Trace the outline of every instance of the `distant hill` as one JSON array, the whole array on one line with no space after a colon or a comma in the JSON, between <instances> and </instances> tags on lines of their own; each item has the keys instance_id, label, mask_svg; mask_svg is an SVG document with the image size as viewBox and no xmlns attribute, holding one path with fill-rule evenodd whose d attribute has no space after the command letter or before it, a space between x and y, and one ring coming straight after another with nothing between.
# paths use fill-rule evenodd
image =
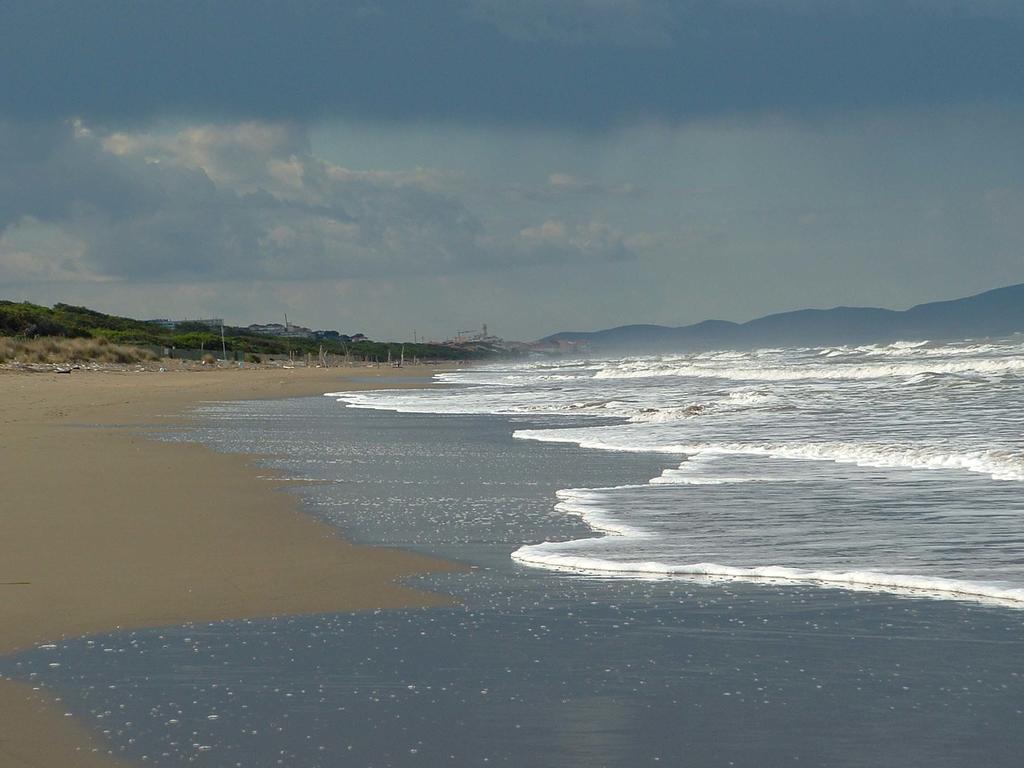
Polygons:
<instances>
[{"instance_id":1,"label":"distant hill","mask_svg":"<svg viewBox=\"0 0 1024 768\"><path fill-rule=\"evenodd\" d=\"M1024 330L1024 284L1018 284L959 299L922 304L903 311L874 308L840 307L825 310L805 309L769 315L744 323L710 320L688 326L630 325L592 332L562 332L547 337L541 342L584 341L597 348L666 349L803 345L811 346L905 340L973 338L1004 335Z\"/></svg>"}]
</instances>

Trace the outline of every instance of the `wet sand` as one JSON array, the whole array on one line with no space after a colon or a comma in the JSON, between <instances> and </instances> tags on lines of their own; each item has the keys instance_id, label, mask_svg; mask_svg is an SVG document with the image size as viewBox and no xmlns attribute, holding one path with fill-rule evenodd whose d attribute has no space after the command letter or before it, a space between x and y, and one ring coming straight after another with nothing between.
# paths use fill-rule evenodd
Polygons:
<instances>
[{"instance_id":1,"label":"wet sand","mask_svg":"<svg viewBox=\"0 0 1024 768\"><path fill-rule=\"evenodd\" d=\"M30 686L10 681L0 681L0 764L7 768L127 768L133 764L118 759L108 754L108 747L96 736L65 714L58 699Z\"/></svg>"},{"instance_id":2,"label":"wet sand","mask_svg":"<svg viewBox=\"0 0 1024 768\"><path fill-rule=\"evenodd\" d=\"M335 530L300 511L292 495L274 492L281 484L245 457L219 454L199 445L156 442L145 438L142 431L181 424L189 407L202 401L310 395L341 389L420 386L431 368L257 369L184 372L77 372L70 374L0 372L0 655L63 638L126 629L240 618L361 610L444 603L447 599L395 584L410 575L458 567L437 559L390 550L354 546L341 539ZM22 685L0 680L0 757L5 765L99 766L90 750L96 746L81 729Z\"/></svg>"}]
</instances>

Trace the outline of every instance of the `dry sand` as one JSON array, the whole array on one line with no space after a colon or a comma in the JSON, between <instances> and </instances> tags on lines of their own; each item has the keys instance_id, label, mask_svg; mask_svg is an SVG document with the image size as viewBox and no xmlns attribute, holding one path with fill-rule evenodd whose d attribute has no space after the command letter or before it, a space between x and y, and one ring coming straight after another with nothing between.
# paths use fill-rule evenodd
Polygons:
<instances>
[{"instance_id":1,"label":"dry sand","mask_svg":"<svg viewBox=\"0 0 1024 768\"><path fill-rule=\"evenodd\" d=\"M225 619L439 604L445 599L394 583L413 574L454 569L453 564L409 553L350 545L335 530L300 511L293 496L273 491L279 485L245 457L219 454L199 445L155 442L144 437L139 429L182 424L187 407L202 401L308 395L343 389L420 385L431 368L255 369L190 372L77 372L70 374L0 372L0 655L67 637L129 629ZM92 737L28 687L0 680L0 765L83 767L116 765L109 757L98 758Z\"/></svg>"}]
</instances>

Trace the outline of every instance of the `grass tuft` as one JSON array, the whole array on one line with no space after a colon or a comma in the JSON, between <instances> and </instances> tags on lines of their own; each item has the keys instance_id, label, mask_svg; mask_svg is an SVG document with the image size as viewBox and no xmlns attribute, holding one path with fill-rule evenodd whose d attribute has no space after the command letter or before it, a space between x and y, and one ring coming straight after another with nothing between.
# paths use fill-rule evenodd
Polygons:
<instances>
[{"instance_id":1,"label":"grass tuft","mask_svg":"<svg viewBox=\"0 0 1024 768\"><path fill-rule=\"evenodd\" d=\"M0 337L0 363L11 362L46 364L69 364L93 362L119 364L128 364L155 361L159 359L155 354L148 350L130 346L114 344L103 338L76 338L44 337L28 340L22 340L9 337Z\"/></svg>"}]
</instances>

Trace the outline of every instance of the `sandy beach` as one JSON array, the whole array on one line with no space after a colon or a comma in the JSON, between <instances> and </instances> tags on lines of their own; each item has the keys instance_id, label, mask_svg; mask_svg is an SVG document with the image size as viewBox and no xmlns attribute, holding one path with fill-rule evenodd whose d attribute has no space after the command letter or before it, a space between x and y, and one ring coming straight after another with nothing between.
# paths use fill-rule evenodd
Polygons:
<instances>
[{"instance_id":1,"label":"sandy beach","mask_svg":"<svg viewBox=\"0 0 1024 768\"><path fill-rule=\"evenodd\" d=\"M409 575L455 568L453 564L409 553L350 545L332 528L301 512L292 496L274 491L281 483L243 457L219 454L199 445L154 442L142 432L184 423L188 407L203 401L318 395L331 390L420 385L431 368L257 369L184 372L77 372L70 374L0 372L0 655L63 638L126 629L231 619L436 604L446 599L396 584ZM56 702L24 685L2 680L0 684L0 757L5 766L107 766L116 764L86 731L64 716Z\"/></svg>"}]
</instances>

